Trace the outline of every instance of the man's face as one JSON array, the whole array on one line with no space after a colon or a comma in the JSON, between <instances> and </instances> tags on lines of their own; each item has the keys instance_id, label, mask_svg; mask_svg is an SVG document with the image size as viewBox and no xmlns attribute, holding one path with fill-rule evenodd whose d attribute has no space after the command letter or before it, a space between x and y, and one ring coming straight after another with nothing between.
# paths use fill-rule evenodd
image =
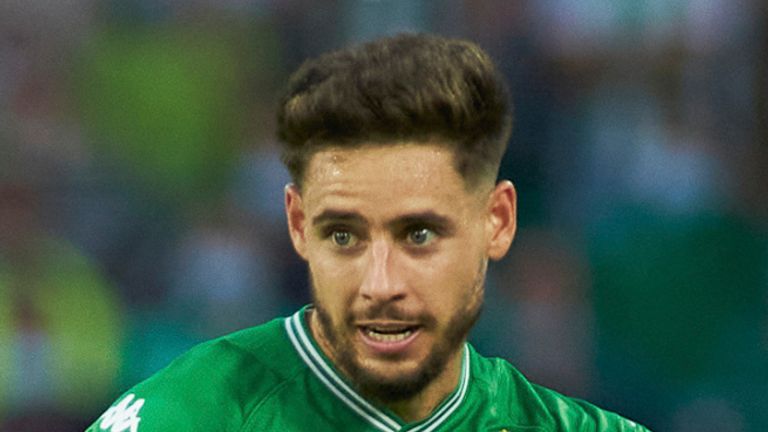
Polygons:
<instances>
[{"instance_id":1,"label":"man's face","mask_svg":"<svg viewBox=\"0 0 768 432\"><path fill-rule=\"evenodd\" d=\"M355 149L330 148L317 153L311 158L301 193L295 187L287 188L286 203L292 238L299 254L308 261L311 275L316 319L313 329L325 353L363 391L381 399L393 401L413 396L444 372L446 364L459 359L460 348L479 312L482 302L484 277L488 258L501 258L510 244L515 227L499 242L500 222L499 197L512 202L505 207L514 226L514 191L508 182L494 189L490 185L468 188L455 169L452 150L443 146L420 144L398 144L386 146L371 145Z\"/></svg>"}]
</instances>

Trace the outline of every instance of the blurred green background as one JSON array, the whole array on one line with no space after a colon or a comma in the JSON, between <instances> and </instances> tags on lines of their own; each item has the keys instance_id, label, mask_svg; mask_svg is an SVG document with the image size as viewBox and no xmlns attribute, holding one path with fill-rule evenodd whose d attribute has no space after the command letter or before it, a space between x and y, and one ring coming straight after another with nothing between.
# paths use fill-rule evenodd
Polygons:
<instances>
[{"instance_id":1,"label":"blurred green background","mask_svg":"<svg viewBox=\"0 0 768 432\"><path fill-rule=\"evenodd\" d=\"M508 358L533 380L615 410L658 431L768 431L768 6L761 0L339 0L316 2L304 0L10 0L0 2L0 431L78 431L90 424L116 396L198 342L288 313L309 300L305 268L290 249L282 213L282 187L288 180L275 144L273 112L279 89L304 58L344 45L402 31L426 31L474 39L493 55L510 84L516 112L515 128L501 172L519 187L520 231L509 257L490 268L485 312L471 339L482 352Z\"/></svg>"}]
</instances>

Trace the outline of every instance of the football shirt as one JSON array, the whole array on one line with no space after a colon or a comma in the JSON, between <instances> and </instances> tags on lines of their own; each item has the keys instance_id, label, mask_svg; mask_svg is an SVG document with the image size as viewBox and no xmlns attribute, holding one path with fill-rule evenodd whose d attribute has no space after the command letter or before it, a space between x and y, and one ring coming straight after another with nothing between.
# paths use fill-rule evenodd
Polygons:
<instances>
[{"instance_id":1,"label":"football shirt","mask_svg":"<svg viewBox=\"0 0 768 432\"><path fill-rule=\"evenodd\" d=\"M405 422L390 410L365 399L325 356L312 336L305 319L308 305L288 318L282 318L202 344L175 360L169 366L127 392L92 425L86 432L236 431L245 432L268 431L369 431L373 432L498 431L607 431L648 432L646 428L581 400L570 398L532 383L505 360L480 356L468 343L463 348L463 363L459 381L453 392L425 419L415 422Z\"/></svg>"}]
</instances>

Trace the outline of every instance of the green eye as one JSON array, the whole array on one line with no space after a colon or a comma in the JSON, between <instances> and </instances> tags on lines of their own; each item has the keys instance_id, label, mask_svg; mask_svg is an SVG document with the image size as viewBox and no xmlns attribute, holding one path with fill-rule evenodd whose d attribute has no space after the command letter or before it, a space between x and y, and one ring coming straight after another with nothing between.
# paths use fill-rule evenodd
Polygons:
<instances>
[{"instance_id":1,"label":"green eye","mask_svg":"<svg viewBox=\"0 0 768 432\"><path fill-rule=\"evenodd\" d=\"M353 235L348 231L333 231L331 237L333 242L338 246L343 247L347 247L352 245L354 241Z\"/></svg>"},{"instance_id":2,"label":"green eye","mask_svg":"<svg viewBox=\"0 0 768 432\"><path fill-rule=\"evenodd\" d=\"M434 231L427 228L421 228L410 231L408 234L408 241L415 245L424 245L430 242L434 239L435 235Z\"/></svg>"}]
</instances>

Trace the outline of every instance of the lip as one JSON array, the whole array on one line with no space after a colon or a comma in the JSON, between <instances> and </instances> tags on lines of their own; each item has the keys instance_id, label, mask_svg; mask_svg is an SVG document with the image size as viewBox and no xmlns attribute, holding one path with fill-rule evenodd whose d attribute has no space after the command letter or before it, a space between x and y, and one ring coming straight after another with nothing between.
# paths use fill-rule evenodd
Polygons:
<instances>
[{"instance_id":1,"label":"lip","mask_svg":"<svg viewBox=\"0 0 768 432\"><path fill-rule=\"evenodd\" d=\"M378 323L375 325L364 325L358 326L358 334L364 345L373 352L380 355L392 355L403 354L411 347L422 332L422 327L416 326L406 325L402 323ZM407 327L412 327L412 333L404 339L396 341L383 341L371 338L367 331L368 327L375 327L381 329L397 329Z\"/></svg>"}]
</instances>

